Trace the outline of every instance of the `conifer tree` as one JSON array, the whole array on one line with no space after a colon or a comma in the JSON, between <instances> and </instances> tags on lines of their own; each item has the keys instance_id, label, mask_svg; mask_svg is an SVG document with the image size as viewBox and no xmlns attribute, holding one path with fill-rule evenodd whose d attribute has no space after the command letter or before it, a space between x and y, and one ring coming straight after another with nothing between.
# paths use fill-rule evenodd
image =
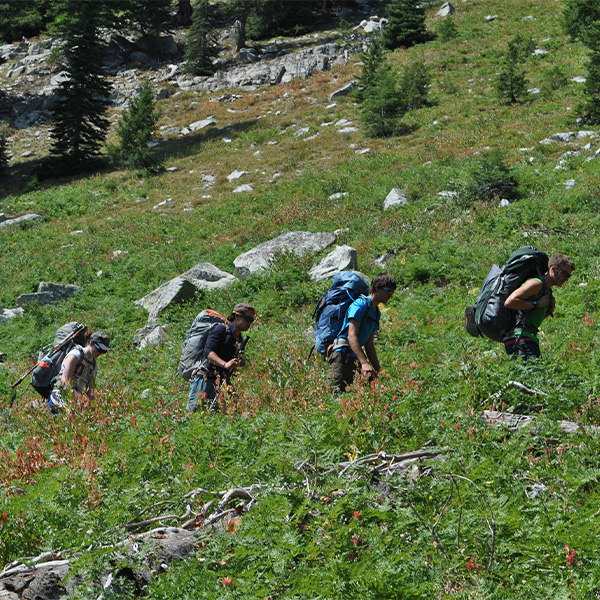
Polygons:
<instances>
[{"instance_id":1,"label":"conifer tree","mask_svg":"<svg viewBox=\"0 0 600 600\"><path fill-rule=\"evenodd\" d=\"M587 123L594 124L600 124L600 47L595 47L590 52L587 64L587 74L584 89L585 97L578 109L578 113Z\"/></svg>"},{"instance_id":2,"label":"conifer tree","mask_svg":"<svg viewBox=\"0 0 600 600\"><path fill-rule=\"evenodd\" d=\"M425 9L421 0L390 0L387 6L387 13L388 21L383 30L383 41L385 48L391 50L402 47L409 47L419 43L429 41L431 37L426 28L425 21Z\"/></svg>"},{"instance_id":3,"label":"conifer tree","mask_svg":"<svg viewBox=\"0 0 600 600\"><path fill-rule=\"evenodd\" d=\"M519 97L526 93L527 80L522 65L524 58L523 42L521 37L517 36L508 43L508 50L503 62L501 70L496 81L496 92L500 98L506 98L511 103L516 103Z\"/></svg>"},{"instance_id":4,"label":"conifer tree","mask_svg":"<svg viewBox=\"0 0 600 600\"><path fill-rule=\"evenodd\" d=\"M363 65L357 88L356 97L359 102L363 101L369 88L373 85L374 78L379 67L383 64L384 58L384 50L381 35L375 33L370 40L367 51L360 55L360 59Z\"/></svg>"},{"instance_id":5,"label":"conifer tree","mask_svg":"<svg viewBox=\"0 0 600 600\"><path fill-rule=\"evenodd\" d=\"M109 102L110 85L102 68L102 52L104 45L100 32L100 27L106 27L113 15L102 0L62 0L55 30L63 42L61 62L67 78L59 84L56 92L58 99L55 109L51 135L53 142L51 153L65 159L62 164L76 169L83 163L98 155L106 137L109 124L106 113Z\"/></svg>"},{"instance_id":6,"label":"conifer tree","mask_svg":"<svg viewBox=\"0 0 600 600\"><path fill-rule=\"evenodd\" d=\"M130 102L129 109L125 111L119 124L117 132L120 139L118 154L125 165L136 168L147 168L153 164L152 153L149 145L154 135L159 114L155 109L155 103L153 89L149 81L145 81L139 88L137 94Z\"/></svg>"},{"instance_id":7,"label":"conifer tree","mask_svg":"<svg viewBox=\"0 0 600 600\"><path fill-rule=\"evenodd\" d=\"M361 120L365 129L366 134L371 137L388 137L397 133L400 119L406 111L403 97L398 87L395 72L384 62L377 70L373 79L373 84L365 91L365 99L362 106Z\"/></svg>"},{"instance_id":8,"label":"conifer tree","mask_svg":"<svg viewBox=\"0 0 600 600\"><path fill-rule=\"evenodd\" d=\"M427 67L423 61L416 61L407 65L401 78L400 87L401 94L404 100L404 106L407 111L421 108L428 104L428 94L431 81L431 74Z\"/></svg>"},{"instance_id":9,"label":"conifer tree","mask_svg":"<svg viewBox=\"0 0 600 600\"><path fill-rule=\"evenodd\" d=\"M196 75L212 75L214 71L213 63L214 59L218 57L219 52L219 48L217 44L213 12L209 0L199 0L194 9L192 17L192 25L189 31L185 56L186 65L185 70Z\"/></svg>"},{"instance_id":10,"label":"conifer tree","mask_svg":"<svg viewBox=\"0 0 600 600\"><path fill-rule=\"evenodd\" d=\"M7 138L4 132L0 130L0 174L3 174L8 166L9 161L9 157L8 144Z\"/></svg>"},{"instance_id":11,"label":"conifer tree","mask_svg":"<svg viewBox=\"0 0 600 600\"><path fill-rule=\"evenodd\" d=\"M160 35L160 33L170 31L171 11L172 0L126 0L124 16L125 20L133 27L139 30L143 36L150 35Z\"/></svg>"},{"instance_id":12,"label":"conifer tree","mask_svg":"<svg viewBox=\"0 0 600 600\"><path fill-rule=\"evenodd\" d=\"M569 35L572 40L581 40L584 44L589 45L589 37L594 35L593 29L595 23L600 23L600 2L597 0L566 0L563 12L563 24L565 32Z\"/></svg>"}]
</instances>

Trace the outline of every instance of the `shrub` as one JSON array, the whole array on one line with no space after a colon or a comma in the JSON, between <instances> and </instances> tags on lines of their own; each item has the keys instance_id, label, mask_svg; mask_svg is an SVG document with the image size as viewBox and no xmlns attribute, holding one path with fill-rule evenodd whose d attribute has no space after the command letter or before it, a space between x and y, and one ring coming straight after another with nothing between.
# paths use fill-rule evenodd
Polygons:
<instances>
[{"instance_id":1,"label":"shrub","mask_svg":"<svg viewBox=\"0 0 600 600\"><path fill-rule=\"evenodd\" d=\"M406 67L401 80L400 88L404 103L405 110L413 110L421 108L429 103L427 98L431 81L431 75L427 67L423 61L416 61Z\"/></svg>"},{"instance_id":2,"label":"shrub","mask_svg":"<svg viewBox=\"0 0 600 600\"><path fill-rule=\"evenodd\" d=\"M562 67L558 65L554 65L545 71L544 70L543 78L542 91L547 94L565 87L568 83L568 79L567 75Z\"/></svg>"},{"instance_id":3,"label":"shrub","mask_svg":"<svg viewBox=\"0 0 600 600\"><path fill-rule=\"evenodd\" d=\"M443 42L447 42L457 37L458 31L454 19L451 17L445 17L440 24L437 30L437 35L439 39Z\"/></svg>"},{"instance_id":4,"label":"shrub","mask_svg":"<svg viewBox=\"0 0 600 600\"><path fill-rule=\"evenodd\" d=\"M467 185L466 192L467 197L471 200L483 200L492 201L496 199L503 199L514 200L520 197L519 186L516 178L511 171L511 169L506 163L502 154L499 150L493 150L482 155L480 159L476 162L471 171L471 182Z\"/></svg>"},{"instance_id":5,"label":"shrub","mask_svg":"<svg viewBox=\"0 0 600 600\"><path fill-rule=\"evenodd\" d=\"M159 115L155 108L152 85L147 81L140 86L137 94L131 101L129 109L125 112L121 121L118 126L118 135L121 141L117 154L124 164L131 167L140 168L150 167L154 162L149 144L152 140Z\"/></svg>"}]
</instances>

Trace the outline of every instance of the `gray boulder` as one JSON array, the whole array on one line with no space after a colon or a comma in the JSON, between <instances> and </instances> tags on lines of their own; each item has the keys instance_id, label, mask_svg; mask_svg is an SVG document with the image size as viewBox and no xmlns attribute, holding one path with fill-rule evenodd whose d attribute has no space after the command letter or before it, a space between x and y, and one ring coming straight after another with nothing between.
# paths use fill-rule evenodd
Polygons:
<instances>
[{"instance_id":1,"label":"gray boulder","mask_svg":"<svg viewBox=\"0 0 600 600\"><path fill-rule=\"evenodd\" d=\"M29 302L34 302L40 305L43 305L66 301L81 290L80 286L72 285L65 285L46 282L41 282L38 287L38 291L34 293L24 294L20 295L17 299L17 305L20 307Z\"/></svg>"},{"instance_id":2,"label":"gray boulder","mask_svg":"<svg viewBox=\"0 0 600 600\"><path fill-rule=\"evenodd\" d=\"M3 222L0 222L0 228L6 227L30 221L34 221L42 219L42 215L32 213L30 214L26 214L19 217L4 220Z\"/></svg>"},{"instance_id":3,"label":"gray boulder","mask_svg":"<svg viewBox=\"0 0 600 600\"><path fill-rule=\"evenodd\" d=\"M13 318L20 315L24 314L24 310L21 308L9 309L5 309L0 307L0 323L4 323Z\"/></svg>"},{"instance_id":4,"label":"gray boulder","mask_svg":"<svg viewBox=\"0 0 600 600\"><path fill-rule=\"evenodd\" d=\"M338 246L321 261L310 269L309 274L313 280L331 279L335 273L344 270L352 270L357 268L357 253L355 249L347 245Z\"/></svg>"},{"instance_id":5,"label":"gray boulder","mask_svg":"<svg viewBox=\"0 0 600 600\"><path fill-rule=\"evenodd\" d=\"M442 17L446 17L450 15L451 14L455 13L456 9L455 8L451 3L447 2L442 5L442 6L438 12L437 15Z\"/></svg>"},{"instance_id":6,"label":"gray boulder","mask_svg":"<svg viewBox=\"0 0 600 600\"><path fill-rule=\"evenodd\" d=\"M393 188L388 194L385 200L384 205L384 210L386 210L393 206L402 206L407 204L408 200L407 194L403 190L399 188Z\"/></svg>"},{"instance_id":7,"label":"gray boulder","mask_svg":"<svg viewBox=\"0 0 600 600\"><path fill-rule=\"evenodd\" d=\"M210 263L199 263L181 275L181 276L194 284L197 289L207 290L226 289L235 280L234 276L219 269Z\"/></svg>"},{"instance_id":8,"label":"gray boulder","mask_svg":"<svg viewBox=\"0 0 600 600\"><path fill-rule=\"evenodd\" d=\"M160 315L171 306L193 299L197 291L196 286L188 280L179 276L164 284L141 299L134 302L147 310L149 314L149 323L155 323Z\"/></svg>"},{"instance_id":9,"label":"gray boulder","mask_svg":"<svg viewBox=\"0 0 600 600\"><path fill-rule=\"evenodd\" d=\"M234 273L236 277L244 278L254 273L267 268L272 260L278 253L289 252L297 256L302 256L309 252L318 252L334 244L336 239L335 234L327 232L314 233L298 231L283 234L239 255L234 261L235 269Z\"/></svg>"},{"instance_id":10,"label":"gray boulder","mask_svg":"<svg viewBox=\"0 0 600 600\"><path fill-rule=\"evenodd\" d=\"M140 350L144 349L147 345L161 346L168 338L168 337L165 327L158 325L156 326L152 325L148 325L136 331L133 340L134 345Z\"/></svg>"}]
</instances>

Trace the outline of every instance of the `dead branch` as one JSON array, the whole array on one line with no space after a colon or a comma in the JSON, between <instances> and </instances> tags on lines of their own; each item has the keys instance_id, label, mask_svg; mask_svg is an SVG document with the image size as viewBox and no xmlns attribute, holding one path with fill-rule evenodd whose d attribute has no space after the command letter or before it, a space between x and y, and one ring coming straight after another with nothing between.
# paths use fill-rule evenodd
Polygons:
<instances>
[{"instance_id":1,"label":"dead branch","mask_svg":"<svg viewBox=\"0 0 600 600\"><path fill-rule=\"evenodd\" d=\"M448 473L446 477L460 479L466 481L475 487L483 499L487 506L490 514L490 520L486 519L491 533L491 539L490 556L487 569L490 573L493 567L495 551L495 543L496 527L494 515L491 505L488 500L487 495L481 488L470 479L462 475Z\"/></svg>"},{"instance_id":2,"label":"dead branch","mask_svg":"<svg viewBox=\"0 0 600 600\"><path fill-rule=\"evenodd\" d=\"M513 429L524 427L534 424L538 417L534 415L519 415L511 413L501 412L487 410L482 412L486 420L493 426L506 426ZM596 433L600 432L600 426L586 426L585 429L578 423L566 420L552 421L559 426L559 428L568 433L575 433L579 432L583 433L590 432Z\"/></svg>"},{"instance_id":3,"label":"dead branch","mask_svg":"<svg viewBox=\"0 0 600 600\"><path fill-rule=\"evenodd\" d=\"M515 381L508 381L505 386L498 391L491 395L485 400L481 403L480 407L481 406L491 403L494 405L495 401L499 400L509 388L515 388L519 390L525 394L531 396L544 397L548 397L548 394L540 390L530 388L519 382Z\"/></svg>"}]
</instances>

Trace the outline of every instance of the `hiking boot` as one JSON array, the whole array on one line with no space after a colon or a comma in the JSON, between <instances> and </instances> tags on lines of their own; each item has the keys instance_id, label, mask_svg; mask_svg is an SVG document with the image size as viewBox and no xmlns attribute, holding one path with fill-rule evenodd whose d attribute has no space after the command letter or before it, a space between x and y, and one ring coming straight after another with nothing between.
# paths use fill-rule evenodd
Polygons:
<instances>
[{"instance_id":1,"label":"hiking boot","mask_svg":"<svg viewBox=\"0 0 600 600\"><path fill-rule=\"evenodd\" d=\"M467 306L465 310L466 322L466 327L467 331L471 336L476 337L480 337L481 333L479 330L475 321L475 306Z\"/></svg>"}]
</instances>

